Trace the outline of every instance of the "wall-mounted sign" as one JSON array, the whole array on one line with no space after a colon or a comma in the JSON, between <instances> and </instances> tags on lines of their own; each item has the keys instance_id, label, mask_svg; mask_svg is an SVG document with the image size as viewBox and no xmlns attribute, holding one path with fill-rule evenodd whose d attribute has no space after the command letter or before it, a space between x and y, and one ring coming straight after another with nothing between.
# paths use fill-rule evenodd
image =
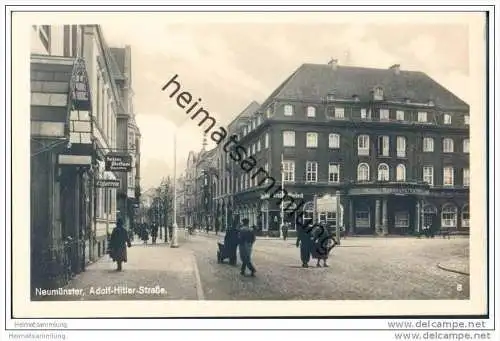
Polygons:
<instances>
[{"instance_id":1,"label":"wall-mounted sign","mask_svg":"<svg viewBox=\"0 0 500 341\"><path fill-rule=\"evenodd\" d=\"M105 158L105 171L123 172L127 172L131 171L132 167L132 157L129 155L118 155L114 154L116 155L106 155Z\"/></svg>"},{"instance_id":2,"label":"wall-mounted sign","mask_svg":"<svg viewBox=\"0 0 500 341\"><path fill-rule=\"evenodd\" d=\"M418 188L393 187L388 187L386 188L354 188L348 191L350 195L375 195L388 194L403 195L408 194L425 195L429 195L429 190Z\"/></svg>"},{"instance_id":3,"label":"wall-mounted sign","mask_svg":"<svg viewBox=\"0 0 500 341\"><path fill-rule=\"evenodd\" d=\"M96 187L113 188L119 188L120 186L120 182L119 180L101 179L97 179L96 182Z\"/></svg>"},{"instance_id":4,"label":"wall-mounted sign","mask_svg":"<svg viewBox=\"0 0 500 341\"><path fill-rule=\"evenodd\" d=\"M286 196L296 199L299 199L304 197L303 193L287 193ZM270 193L265 193L260 196L261 201L262 200L265 200L270 199L271 195ZM283 197L283 193L284 192L280 191L273 195L273 198L282 199Z\"/></svg>"}]
</instances>

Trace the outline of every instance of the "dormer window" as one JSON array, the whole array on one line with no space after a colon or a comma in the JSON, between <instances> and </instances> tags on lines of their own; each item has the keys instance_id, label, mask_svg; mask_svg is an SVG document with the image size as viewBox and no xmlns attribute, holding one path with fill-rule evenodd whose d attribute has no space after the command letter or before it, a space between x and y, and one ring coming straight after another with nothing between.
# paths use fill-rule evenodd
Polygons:
<instances>
[{"instance_id":1,"label":"dormer window","mask_svg":"<svg viewBox=\"0 0 500 341\"><path fill-rule=\"evenodd\" d=\"M334 101L335 99L335 92L331 92L327 94L327 101Z\"/></svg>"},{"instance_id":2,"label":"dormer window","mask_svg":"<svg viewBox=\"0 0 500 341\"><path fill-rule=\"evenodd\" d=\"M284 108L284 115L287 116L292 116L293 114L293 106L291 105L285 105Z\"/></svg>"},{"instance_id":3,"label":"dormer window","mask_svg":"<svg viewBox=\"0 0 500 341\"><path fill-rule=\"evenodd\" d=\"M247 129L246 125L243 129L243 136L246 136L247 134Z\"/></svg>"},{"instance_id":4,"label":"dormer window","mask_svg":"<svg viewBox=\"0 0 500 341\"><path fill-rule=\"evenodd\" d=\"M355 102L359 102L360 100L358 95L353 95L353 99Z\"/></svg>"},{"instance_id":5,"label":"dormer window","mask_svg":"<svg viewBox=\"0 0 500 341\"><path fill-rule=\"evenodd\" d=\"M434 101L433 100L429 100L428 102L428 106L434 106Z\"/></svg>"},{"instance_id":6,"label":"dormer window","mask_svg":"<svg viewBox=\"0 0 500 341\"><path fill-rule=\"evenodd\" d=\"M449 114L444 114L444 119L443 117L444 124L448 125L451 124L451 115Z\"/></svg>"},{"instance_id":7,"label":"dormer window","mask_svg":"<svg viewBox=\"0 0 500 341\"><path fill-rule=\"evenodd\" d=\"M465 115L464 118L464 123L465 125L469 125L470 124L470 120L468 115Z\"/></svg>"},{"instance_id":8,"label":"dormer window","mask_svg":"<svg viewBox=\"0 0 500 341\"><path fill-rule=\"evenodd\" d=\"M374 95L374 100L383 100L384 96L383 89L380 87L376 87L374 90L373 97Z\"/></svg>"}]
</instances>

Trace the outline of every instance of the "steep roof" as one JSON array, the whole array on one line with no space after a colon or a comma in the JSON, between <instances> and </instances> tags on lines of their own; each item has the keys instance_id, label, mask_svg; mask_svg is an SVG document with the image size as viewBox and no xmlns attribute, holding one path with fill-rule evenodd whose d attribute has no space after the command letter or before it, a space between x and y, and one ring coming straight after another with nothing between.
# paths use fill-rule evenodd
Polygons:
<instances>
[{"instance_id":1,"label":"steep roof","mask_svg":"<svg viewBox=\"0 0 500 341\"><path fill-rule=\"evenodd\" d=\"M469 106L450 91L423 72L400 70L398 74L392 69L380 69L337 65L335 69L327 64L303 64L276 89L264 103L263 108L274 99L285 99L311 101L322 101L329 93L334 92L336 98L350 99L356 94L361 101L369 101L371 97L371 91L376 87L382 87L385 99L389 101L403 101L408 98L411 102L426 103L431 99L437 107L468 110Z\"/></svg>"},{"instance_id":2,"label":"steep roof","mask_svg":"<svg viewBox=\"0 0 500 341\"><path fill-rule=\"evenodd\" d=\"M246 122L246 119L253 116L259 109L260 105L257 101L253 101L229 124L229 131L233 132L233 129L238 128L238 124L241 122Z\"/></svg>"}]
</instances>

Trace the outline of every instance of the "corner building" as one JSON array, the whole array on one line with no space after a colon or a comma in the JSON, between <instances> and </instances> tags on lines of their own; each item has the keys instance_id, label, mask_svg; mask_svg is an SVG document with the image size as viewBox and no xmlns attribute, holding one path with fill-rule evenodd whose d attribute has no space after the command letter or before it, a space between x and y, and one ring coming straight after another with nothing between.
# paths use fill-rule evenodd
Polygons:
<instances>
[{"instance_id":1,"label":"corner building","mask_svg":"<svg viewBox=\"0 0 500 341\"><path fill-rule=\"evenodd\" d=\"M275 181L274 189L265 193L270 180L260 183L259 179L238 169L233 176L235 209L240 217L247 217L264 234L277 234L281 223L280 200L271 194L280 188L283 168L283 186L288 195L285 206L284 220L291 223L293 232L296 228L297 208L304 211L303 218L327 223L332 226L337 225L336 192L340 191L340 210L339 221L349 234L411 234L420 232L425 224L437 231L444 229L457 233L469 233L469 105L422 72L401 70L398 64L386 69L341 66L334 60L326 64L304 64L282 83L237 132L240 142L257 161L257 168L263 167ZM331 197L330 205L318 205L319 200Z\"/></svg>"}]
</instances>

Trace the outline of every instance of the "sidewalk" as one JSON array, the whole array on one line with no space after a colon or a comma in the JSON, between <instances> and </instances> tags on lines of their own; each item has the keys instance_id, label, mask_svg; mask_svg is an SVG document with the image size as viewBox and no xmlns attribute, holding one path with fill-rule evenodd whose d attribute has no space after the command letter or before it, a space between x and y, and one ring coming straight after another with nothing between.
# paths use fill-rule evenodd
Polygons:
<instances>
[{"instance_id":1,"label":"sidewalk","mask_svg":"<svg viewBox=\"0 0 500 341\"><path fill-rule=\"evenodd\" d=\"M73 289L80 294L47 296L39 298L43 300L55 300L59 301L76 300L203 300L204 296L197 265L194 255L191 251L184 248L172 248L167 244L162 243L154 245L150 243L146 245L136 242L128 250L128 262L123 264L123 272L117 272L115 263L106 255L93 264L89 265L85 272L79 274L62 289Z\"/></svg>"}]
</instances>

